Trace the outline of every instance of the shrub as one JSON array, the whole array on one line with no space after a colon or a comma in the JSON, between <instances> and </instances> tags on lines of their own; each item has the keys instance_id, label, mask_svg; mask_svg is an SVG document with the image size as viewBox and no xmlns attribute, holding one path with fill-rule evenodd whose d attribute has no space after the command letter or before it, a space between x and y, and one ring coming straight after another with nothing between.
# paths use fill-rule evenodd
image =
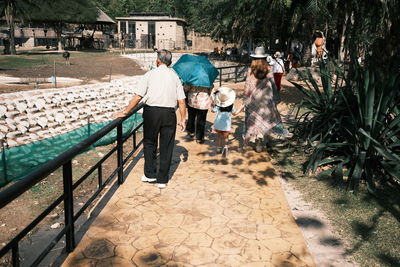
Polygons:
<instances>
[{"instance_id":1,"label":"shrub","mask_svg":"<svg viewBox=\"0 0 400 267\"><path fill-rule=\"evenodd\" d=\"M292 82L304 95L303 101L299 104L298 110L304 107L307 111L299 117L295 129L295 133L297 137L307 141L307 145L311 148L311 153L304 172L315 172L318 167L329 166L328 172L338 181L342 182L346 181L349 190L357 190L361 180L366 181L368 189L371 193L375 193L375 185L377 181L384 181L389 178L400 180L400 123L399 100L400 91L399 84L400 80L398 74L384 75L363 68L357 64L353 66L354 70L350 81L347 74L336 67L334 71L329 71L324 63L320 63L321 87L308 71L308 75L304 79L306 86Z\"/></svg>"}]
</instances>

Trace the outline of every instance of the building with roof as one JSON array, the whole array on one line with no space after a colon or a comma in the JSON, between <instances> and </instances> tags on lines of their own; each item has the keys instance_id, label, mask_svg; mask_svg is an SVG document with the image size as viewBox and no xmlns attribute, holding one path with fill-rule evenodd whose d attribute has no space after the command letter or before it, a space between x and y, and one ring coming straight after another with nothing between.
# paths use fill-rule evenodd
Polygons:
<instances>
[{"instance_id":1,"label":"building with roof","mask_svg":"<svg viewBox=\"0 0 400 267\"><path fill-rule=\"evenodd\" d=\"M82 40L88 37L92 36L95 43L99 43L99 40L107 39L108 35L102 33L106 31L111 32L116 23L104 12L100 9L98 9L99 12L95 23L88 25L83 26L70 23L63 27L62 36L65 40L65 46L70 47L82 47ZM16 45L23 47L50 46L57 46L58 39L57 35L53 28L45 22L37 21L33 21L24 26L18 18L15 21L14 36ZM7 26L0 28L0 45L3 45L3 40L9 38L9 31ZM86 26L90 27L90 30L86 29ZM5 20L4 16L0 21ZM98 48L104 48L103 46Z\"/></svg>"},{"instance_id":2,"label":"building with roof","mask_svg":"<svg viewBox=\"0 0 400 267\"><path fill-rule=\"evenodd\" d=\"M170 49L186 49L187 45L187 41L186 28L187 24L186 20L182 18L172 17L165 13L132 13L127 17L116 17L118 25L118 33L121 38L127 40L126 47L129 48L147 48Z\"/></svg>"}]
</instances>

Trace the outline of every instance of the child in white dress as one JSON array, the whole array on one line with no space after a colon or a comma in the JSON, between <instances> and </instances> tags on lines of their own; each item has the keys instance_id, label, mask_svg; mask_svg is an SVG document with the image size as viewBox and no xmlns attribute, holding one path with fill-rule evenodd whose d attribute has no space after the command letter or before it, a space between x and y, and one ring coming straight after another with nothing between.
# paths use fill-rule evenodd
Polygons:
<instances>
[{"instance_id":1,"label":"child in white dress","mask_svg":"<svg viewBox=\"0 0 400 267\"><path fill-rule=\"evenodd\" d=\"M214 129L218 135L217 144L217 152L222 154L223 157L227 157L228 153L229 135L231 131L231 116L236 115L233 106L235 99L235 92L230 88L222 87L218 89L214 89L211 95L214 102L212 111L217 113L214 123Z\"/></svg>"}]
</instances>

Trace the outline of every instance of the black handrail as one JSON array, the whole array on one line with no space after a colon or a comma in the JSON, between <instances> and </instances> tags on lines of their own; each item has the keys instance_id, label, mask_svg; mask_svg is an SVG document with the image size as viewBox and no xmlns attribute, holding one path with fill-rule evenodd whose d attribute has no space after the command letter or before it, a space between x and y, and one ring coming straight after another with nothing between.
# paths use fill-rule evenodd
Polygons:
<instances>
[{"instance_id":1,"label":"black handrail","mask_svg":"<svg viewBox=\"0 0 400 267\"><path fill-rule=\"evenodd\" d=\"M246 64L240 64L238 65L233 65L227 66L217 67L217 69L223 69L236 68L243 67L247 67L250 65Z\"/></svg>"},{"instance_id":2,"label":"black handrail","mask_svg":"<svg viewBox=\"0 0 400 267\"><path fill-rule=\"evenodd\" d=\"M222 76L228 74L228 75L231 73L223 73L222 70L227 69L234 69L234 78L232 78L236 84L238 81L238 69L241 68L248 67L248 65L244 64L239 64L241 65L238 65L226 66L216 68L219 70L219 86L223 85L222 84ZM245 77L245 75L243 78L244 81ZM247 70L246 68L246 72L247 74Z\"/></svg>"},{"instance_id":3,"label":"black handrail","mask_svg":"<svg viewBox=\"0 0 400 267\"><path fill-rule=\"evenodd\" d=\"M7 252L12 251L12 256L13 266L19 266L19 242L53 210L58 205L64 201L64 215L65 223L64 227L58 235L54 238L33 263L32 266L37 266L55 245L65 234L66 238L66 250L69 254L74 248L75 244L74 223L83 212L90 205L105 186L118 174L118 184L123 184L123 173L124 165L142 143L143 138L138 144L136 140L136 131L142 126L143 122L136 126L130 134L124 138L122 135L122 123L144 106L139 103L126 117L115 119L103 128L50 161L49 161L0 193L0 208L4 207L59 168L63 166L63 194L59 197L26 227L20 232L7 244L0 250L0 257L3 257ZM117 145L101 159L75 183L72 182L72 159L79 154L83 152L90 146L110 132L117 127ZM79 211L74 216L73 205L73 190L96 170L98 171L98 175L99 187ZM115 152L117 150L117 168L103 183L102 172L102 163ZM123 143L131 137L129 136L133 136L133 149L125 159L123 157Z\"/></svg>"}]
</instances>

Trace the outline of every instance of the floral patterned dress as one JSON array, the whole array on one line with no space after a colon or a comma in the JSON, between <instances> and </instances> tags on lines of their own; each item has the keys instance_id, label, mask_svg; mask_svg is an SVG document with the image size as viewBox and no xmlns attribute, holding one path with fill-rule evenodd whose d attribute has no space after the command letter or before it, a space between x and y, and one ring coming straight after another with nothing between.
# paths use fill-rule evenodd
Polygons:
<instances>
[{"instance_id":1,"label":"floral patterned dress","mask_svg":"<svg viewBox=\"0 0 400 267\"><path fill-rule=\"evenodd\" d=\"M210 88L200 87L189 85L185 85L185 89L187 90L187 102L190 107L202 110L207 110L211 107L212 101L210 94L211 89Z\"/></svg>"},{"instance_id":2,"label":"floral patterned dress","mask_svg":"<svg viewBox=\"0 0 400 267\"><path fill-rule=\"evenodd\" d=\"M208 93L202 92L189 92L188 95L188 105L191 107L202 110L206 110L210 108L211 106L212 101L211 98Z\"/></svg>"},{"instance_id":3,"label":"floral patterned dress","mask_svg":"<svg viewBox=\"0 0 400 267\"><path fill-rule=\"evenodd\" d=\"M255 142L257 138L263 139L265 135L269 134L275 126L281 125L281 118L276 106L277 99L274 95L273 85L274 85L272 73L268 73L267 77L263 80L259 80L251 74L249 69L245 85L244 100L246 114L244 138L245 142Z\"/></svg>"}]
</instances>

